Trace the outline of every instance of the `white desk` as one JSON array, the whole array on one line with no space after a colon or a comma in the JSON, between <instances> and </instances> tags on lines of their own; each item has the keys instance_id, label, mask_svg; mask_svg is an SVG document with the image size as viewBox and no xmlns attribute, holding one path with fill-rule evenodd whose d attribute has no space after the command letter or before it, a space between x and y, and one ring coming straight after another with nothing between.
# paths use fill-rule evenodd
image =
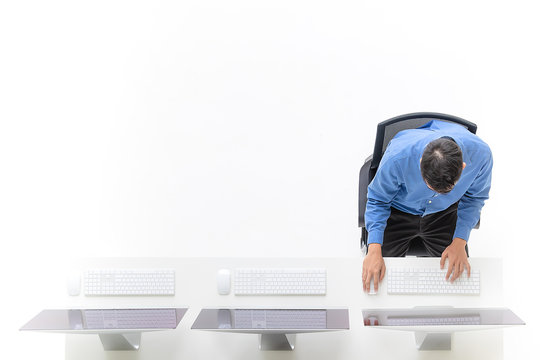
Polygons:
<instances>
[{"instance_id":1,"label":"white desk","mask_svg":"<svg viewBox=\"0 0 540 360\"><path fill-rule=\"evenodd\" d=\"M148 333L143 333L140 350L136 352L105 352L97 335L66 335L66 359L282 359L421 359L427 358L448 359L472 359L485 358L494 359L503 357L503 330L478 331L454 334L452 350L439 352L420 352L416 349L413 333L364 327L361 309L366 308L397 308L421 306L489 307L502 305L502 261L498 259L471 258L472 267L481 270L481 296L430 296L386 295L386 280L381 285L378 296L363 294L361 283L362 258L170 258L102 258L97 259L83 259L74 268L82 272L88 268L116 268L163 267L176 269L176 295L161 297L87 297L83 295L76 297L66 297L65 308L124 307L189 307L188 311L176 330ZM301 334L296 337L296 350L288 352L266 352L258 350L258 340L257 335L208 332L190 329L201 308L234 307L349 307L350 330L324 333ZM223 267L232 270L237 267L323 267L327 269L327 296L249 296L219 295L216 288L216 272ZM386 266L438 266L439 258L386 258Z\"/></svg>"}]
</instances>

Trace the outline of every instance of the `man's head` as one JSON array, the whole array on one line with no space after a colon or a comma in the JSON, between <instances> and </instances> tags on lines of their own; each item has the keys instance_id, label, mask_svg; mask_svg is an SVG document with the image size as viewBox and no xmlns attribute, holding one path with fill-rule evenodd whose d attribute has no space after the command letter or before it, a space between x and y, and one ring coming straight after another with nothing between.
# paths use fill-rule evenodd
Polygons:
<instances>
[{"instance_id":1,"label":"man's head","mask_svg":"<svg viewBox=\"0 0 540 360\"><path fill-rule=\"evenodd\" d=\"M422 177L428 186L433 190L439 193L446 193L450 192L460 177L465 164L463 160L461 149L453 139L449 137L442 137L431 142L427 145L423 153L420 164Z\"/></svg>"}]
</instances>

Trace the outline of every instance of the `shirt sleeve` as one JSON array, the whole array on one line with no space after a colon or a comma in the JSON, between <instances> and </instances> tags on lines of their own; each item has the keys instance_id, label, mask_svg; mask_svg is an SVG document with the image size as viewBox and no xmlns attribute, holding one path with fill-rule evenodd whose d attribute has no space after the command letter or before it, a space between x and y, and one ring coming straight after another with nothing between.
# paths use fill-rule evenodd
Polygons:
<instances>
[{"instance_id":1,"label":"shirt sleeve","mask_svg":"<svg viewBox=\"0 0 540 360\"><path fill-rule=\"evenodd\" d=\"M387 221L390 215L391 209L391 202L398 192L401 185L400 178L400 169L395 161L383 161L380 165L373 180L368 187L367 201L365 215L366 228L368 232L368 245L372 243L382 244Z\"/></svg>"},{"instance_id":2,"label":"shirt sleeve","mask_svg":"<svg viewBox=\"0 0 540 360\"><path fill-rule=\"evenodd\" d=\"M487 160L480 170L474 181L459 202L458 206L456 227L454 234L454 238L461 238L468 241L472 229L478 222L480 218L480 213L485 202L489 197L489 193L491 185L491 180L493 161L491 151L488 150L485 156Z\"/></svg>"}]
</instances>

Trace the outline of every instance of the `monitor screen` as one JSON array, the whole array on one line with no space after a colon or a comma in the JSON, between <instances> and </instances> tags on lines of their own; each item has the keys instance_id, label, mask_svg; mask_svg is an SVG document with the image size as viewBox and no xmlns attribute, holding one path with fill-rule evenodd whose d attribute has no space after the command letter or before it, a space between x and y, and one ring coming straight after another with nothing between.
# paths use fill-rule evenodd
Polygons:
<instances>
[{"instance_id":1,"label":"monitor screen","mask_svg":"<svg viewBox=\"0 0 540 360\"><path fill-rule=\"evenodd\" d=\"M417 349L421 351L443 350L448 351L452 349L452 333L463 331L484 330L526 324L510 310L505 308L464 308L442 307L416 307L407 309L363 309L363 315L364 325L374 328L410 331L414 332Z\"/></svg>"},{"instance_id":2,"label":"monitor screen","mask_svg":"<svg viewBox=\"0 0 540 360\"><path fill-rule=\"evenodd\" d=\"M349 329L348 309L255 309L244 308L240 309L202 309L191 329L232 331L241 332L250 332L259 333L280 331L289 333L340 330Z\"/></svg>"},{"instance_id":3,"label":"monitor screen","mask_svg":"<svg viewBox=\"0 0 540 360\"><path fill-rule=\"evenodd\" d=\"M70 332L83 331L116 330L148 330L175 329L187 310L186 308L155 308L153 309L76 309L44 310L22 327L21 330Z\"/></svg>"},{"instance_id":4,"label":"monitor screen","mask_svg":"<svg viewBox=\"0 0 540 360\"><path fill-rule=\"evenodd\" d=\"M482 326L486 327L520 325L525 324L522 320L510 310L505 308L474 308L430 307L418 307L406 309L363 309L364 326L371 326L396 327L463 327L464 329L468 326Z\"/></svg>"}]
</instances>

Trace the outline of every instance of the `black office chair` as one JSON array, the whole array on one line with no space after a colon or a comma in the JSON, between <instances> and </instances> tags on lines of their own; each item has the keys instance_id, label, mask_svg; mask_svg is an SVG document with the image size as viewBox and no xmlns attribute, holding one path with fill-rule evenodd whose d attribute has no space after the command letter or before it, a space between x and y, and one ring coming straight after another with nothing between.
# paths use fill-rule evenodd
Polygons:
<instances>
[{"instance_id":1,"label":"black office chair","mask_svg":"<svg viewBox=\"0 0 540 360\"><path fill-rule=\"evenodd\" d=\"M362 228L361 233L361 245L363 250L367 253L367 241L368 233L365 227L365 221L364 217L367 200L367 187L374 177L385 150L391 139L401 130L417 128L432 120L440 120L459 124L468 129L471 133L475 134L477 129L476 124L455 116L440 113L426 112L419 112L399 116L389 119L378 124L373 154L367 158L360 170L359 179L359 199L358 204L359 208L358 225ZM413 256L428 256L427 251L420 241L412 241L406 255ZM475 227L479 228L479 222Z\"/></svg>"}]
</instances>

